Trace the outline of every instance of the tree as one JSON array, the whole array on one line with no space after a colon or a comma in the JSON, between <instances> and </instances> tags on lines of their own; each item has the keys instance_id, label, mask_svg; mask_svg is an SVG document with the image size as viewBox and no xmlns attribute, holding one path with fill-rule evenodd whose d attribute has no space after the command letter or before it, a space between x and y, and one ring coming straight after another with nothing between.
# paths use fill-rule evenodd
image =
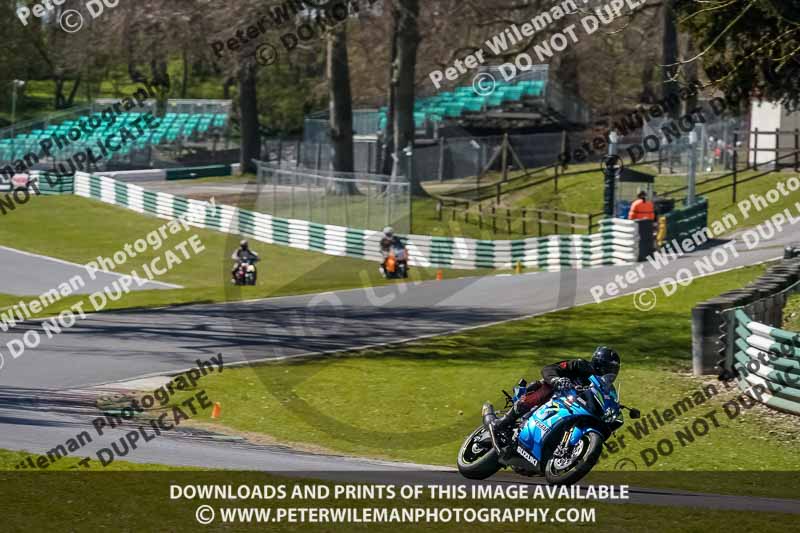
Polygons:
<instances>
[{"instance_id":1,"label":"tree","mask_svg":"<svg viewBox=\"0 0 800 533\"><path fill-rule=\"evenodd\" d=\"M420 37L417 22L419 11L419 0L395 0L393 4L393 16L397 19L396 32L393 37L396 41L396 56L392 66L393 72L392 81L394 93L394 129L393 133L394 157L394 166L392 175L399 174L398 166L406 161L406 157L403 152L407 148L413 149L415 137L414 107L415 93L415 75L418 45ZM409 176L412 196L426 196L427 194L416 176Z\"/></svg>"},{"instance_id":2,"label":"tree","mask_svg":"<svg viewBox=\"0 0 800 533\"><path fill-rule=\"evenodd\" d=\"M691 34L695 46L699 52L683 62L700 62L713 85L723 92L729 100L742 102L754 95L781 102L794 109L800 102L800 8L797 2L777 0L676 0L676 8L682 16L681 27Z\"/></svg>"},{"instance_id":3,"label":"tree","mask_svg":"<svg viewBox=\"0 0 800 533\"><path fill-rule=\"evenodd\" d=\"M335 28L329 31L327 37L327 72L330 100L329 106L330 116L331 158L334 171L350 173L354 172L352 100L347 45L347 35L346 22L342 22ZM352 194L357 192L354 182L346 182L336 187L336 193L341 194Z\"/></svg>"},{"instance_id":4,"label":"tree","mask_svg":"<svg viewBox=\"0 0 800 533\"><path fill-rule=\"evenodd\" d=\"M240 159L241 168L243 172L255 172L256 168L253 159L260 159L261 142L257 101L257 86L255 66L252 60L242 60L239 76L239 107L241 140Z\"/></svg>"}]
</instances>

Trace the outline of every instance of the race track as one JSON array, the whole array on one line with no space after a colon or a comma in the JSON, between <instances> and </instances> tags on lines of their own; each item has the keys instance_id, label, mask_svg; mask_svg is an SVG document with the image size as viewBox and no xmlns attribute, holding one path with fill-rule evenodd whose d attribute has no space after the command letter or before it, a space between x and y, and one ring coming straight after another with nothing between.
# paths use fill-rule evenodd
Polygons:
<instances>
[{"instance_id":1,"label":"race track","mask_svg":"<svg viewBox=\"0 0 800 533\"><path fill-rule=\"evenodd\" d=\"M0 335L0 352L6 356L0 375L0 448L43 452L73 436L92 414L90 386L180 371L221 352L227 365L337 351L433 336L592 302L590 288L639 267L645 275L644 279L622 291L626 294L657 285L664 276L671 276L711 250L704 250L682 257L657 271L649 263L573 271L412 283L376 289L357 289L331 293L221 304L194 305L141 311L94 314L17 359L8 357L4 344L39 323L28 323ZM305 453L278 446L258 446L246 443L219 442L216 437L182 430L158 439L125 459L133 461L226 468L315 473L339 471L362 478L370 472L407 471L421 475L419 466ZM638 502L671 505L697 505L725 509L741 508L798 512L796 501L709 495L688 497L674 492L642 490ZM738 255L724 268L733 268L781 257L784 245L798 241L797 235L785 233L749 251L737 244ZM425 469L425 475L441 481L463 482L451 472Z\"/></svg>"}]
</instances>

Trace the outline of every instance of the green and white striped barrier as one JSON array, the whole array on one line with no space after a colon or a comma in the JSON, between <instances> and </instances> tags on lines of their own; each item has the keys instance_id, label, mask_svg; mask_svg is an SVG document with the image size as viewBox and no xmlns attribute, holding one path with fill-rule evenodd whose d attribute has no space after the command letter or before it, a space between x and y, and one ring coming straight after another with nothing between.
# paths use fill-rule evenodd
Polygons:
<instances>
[{"instance_id":1,"label":"green and white striped barrier","mask_svg":"<svg viewBox=\"0 0 800 533\"><path fill-rule=\"evenodd\" d=\"M347 256L376 261L383 260L379 251L380 231L356 229L292 219L285 219L226 205L212 205L207 202L188 199L166 193L148 191L134 184L120 182L108 177L78 172L74 180L75 194L167 219L185 217L190 225L243 236L262 242L315 251L337 256ZM416 266L468 269L483 268L510 269L520 262L523 266L552 270L632 263L636 261L639 245L638 227L635 222L621 219L602 220L599 233L587 235L562 235L514 240L483 240L415 235L403 237L409 251L409 263Z\"/></svg>"},{"instance_id":2,"label":"green and white striped barrier","mask_svg":"<svg viewBox=\"0 0 800 533\"><path fill-rule=\"evenodd\" d=\"M755 399L769 406L796 414L800 414L800 334L776 328L754 321L740 308L734 311L734 367L737 371L739 387Z\"/></svg>"}]
</instances>

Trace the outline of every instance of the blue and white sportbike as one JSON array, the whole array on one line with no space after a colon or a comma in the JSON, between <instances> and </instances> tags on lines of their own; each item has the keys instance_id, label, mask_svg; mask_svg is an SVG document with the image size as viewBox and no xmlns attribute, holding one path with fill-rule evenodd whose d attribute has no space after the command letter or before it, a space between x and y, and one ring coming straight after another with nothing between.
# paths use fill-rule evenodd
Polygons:
<instances>
[{"instance_id":1,"label":"blue and white sportbike","mask_svg":"<svg viewBox=\"0 0 800 533\"><path fill-rule=\"evenodd\" d=\"M605 376L591 376L587 386L574 384L555 392L549 401L521 417L508 437L497 433L498 442L493 441L488 426L498 417L491 403L484 404L482 412L483 424L467 437L460 449L457 462L460 473L469 479L485 479L508 466L521 475L532 476L544 475L548 483L570 485L582 479L596 464L602 451L603 443L623 425L622 409L628 409L633 420L640 417L640 411L620 405L614 382L616 375L610 374ZM514 397L505 392L507 409L525 394L527 384L523 378L514 389Z\"/></svg>"}]
</instances>

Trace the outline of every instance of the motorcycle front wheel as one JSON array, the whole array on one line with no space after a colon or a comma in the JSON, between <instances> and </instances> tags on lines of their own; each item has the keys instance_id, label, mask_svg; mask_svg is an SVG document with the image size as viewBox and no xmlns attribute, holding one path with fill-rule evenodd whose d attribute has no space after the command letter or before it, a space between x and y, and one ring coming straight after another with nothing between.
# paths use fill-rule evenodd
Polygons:
<instances>
[{"instance_id":1,"label":"motorcycle front wheel","mask_svg":"<svg viewBox=\"0 0 800 533\"><path fill-rule=\"evenodd\" d=\"M583 478L595 466L602 452L603 437L595 432L587 432L576 445L568 457L558 457L552 456L547 460L545 468L545 476L548 483L559 485L571 485Z\"/></svg>"},{"instance_id":2,"label":"motorcycle front wheel","mask_svg":"<svg viewBox=\"0 0 800 533\"><path fill-rule=\"evenodd\" d=\"M485 479L491 476L501 469L502 465L498 461L498 455L492 444L488 434L488 430L484 426L480 426L466 438L459 451L457 461L458 470L465 478L480 480Z\"/></svg>"}]
</instances>

